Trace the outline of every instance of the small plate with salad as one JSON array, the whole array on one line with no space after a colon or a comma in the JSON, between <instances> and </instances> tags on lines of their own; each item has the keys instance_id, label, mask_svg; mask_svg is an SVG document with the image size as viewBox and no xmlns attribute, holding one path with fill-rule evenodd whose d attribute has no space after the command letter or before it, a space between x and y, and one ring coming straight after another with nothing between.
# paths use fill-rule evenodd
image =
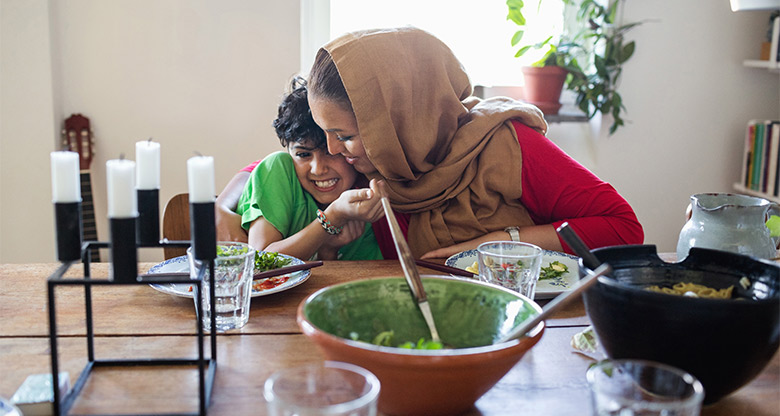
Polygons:
<instances>
[{"instance_id":1,"label":"small plate with salad","mask_svg":"<svg viewBox=\"0 0 780 416\"><path fill-rule=\"evenodd\" d=\"M251 297L269 295L290 289L303 283L309 278L311 271L307 269L289 274L263 279L253 280ZM255 273L261 272L287 266L302 264L303 260L280 253L258 251L255 260ZM189 263L186 255L166 260L150 268L148 274L160 273L189 272ZM150 284L151 287L159 291L176 296L187 297L192 297L192 285L178 283L170 284Z\"/></svg>"},{"instance_id":2,"label":"small plate with salad","mask_svg":"<svg viewBox=\"0 0 780 416\"><path fill-rule=\"evenodd\" d=\"M541 274L535 290L535 299L550 299L570 289L578 280L578 263L579 257L559 252L548 250L544 250L541 268ZM476 248L456 254L450 257L446 261L445 265L470 271L476 275L479 275L478 264L478 254Z\"/></svg>"}]
</instances>

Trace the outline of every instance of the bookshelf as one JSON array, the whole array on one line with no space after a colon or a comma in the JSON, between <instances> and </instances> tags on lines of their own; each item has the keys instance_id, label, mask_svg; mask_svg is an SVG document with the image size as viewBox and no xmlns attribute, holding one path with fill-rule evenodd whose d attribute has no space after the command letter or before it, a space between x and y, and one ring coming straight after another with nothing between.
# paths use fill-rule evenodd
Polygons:
<instances>
[{"instance_id":1,"label":"bookshelf","mask_svg":"<svg viewBox=\"0 0 780 416\"><path fill-rule=\"evenodd\" d=\"M747 188L743 185L739 183L734 183L734 189L739 193L746 195L754 196L766 199L773 202L780 204L780 197L775 196L767 193L757 191Z\"/></svg>"},{"instance_id":2,"label":"bookshelf","mask_svg":"<svg viewBox=\"0 0 780 416\"><path fill-rule=\"evenodd\" d=\"M755 68L766 69L772 72L780 72L780 62L772 62L764 60L745 60L742 64L746 67Z\"/></svg>"},{"instance_id":3,"label":"bookshelf","mask_svg":"<svg viewBox=\"0 0 780 416\"><path fill-rule=\"evenodd\" d=\"M780 72L780 16L774 18L772 25L768 60L746 60L742 62L745 67L767 69L772 72Z\"/></svg>"},{"instance_id":4,"label":"bookshelf","mask_svg":"<svg viewBox=\"0 0 780 416\"><path fill-rule=\"evenodd\" d=\"M744 141L744 152L742 158L741 180L734 184L734 188L739 192L761 197L780 203L780 120L752 120L747 123Z\"/></svg>"},{"instance_id":5,"label":"bookshelf","mask_svg":"<svg viewBox=\"0 0 780 416\"><path fill-rule=\"evenodd\" d=\"M776 203L780 203L780 119L776 120L752 120L747 123L740 181L734 184L734 188L737 192L753 196L764 198ZM780 74L780 16L776 16L771 23L771 34L768 60L746 60L742 62L745 67L763 69ZM754 10L780 10L780 0L731 0L733 11ZM758 7L759 3L763 6Z\"/></svg>"}]
</instances>

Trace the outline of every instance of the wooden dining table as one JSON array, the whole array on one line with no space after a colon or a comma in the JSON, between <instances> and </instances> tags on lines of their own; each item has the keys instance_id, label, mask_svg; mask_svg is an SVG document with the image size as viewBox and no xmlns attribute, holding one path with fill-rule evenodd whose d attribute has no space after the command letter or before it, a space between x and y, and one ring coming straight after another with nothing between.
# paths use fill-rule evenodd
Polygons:
<instances>
[{"instance_id":1,"label":"wooden dining table","mask_svg":"<svg viewBox=\"0 0 780 416\"><path fill-rule=\"evenodd\" d=\"M262 384L276 370L325 360L316 345L303 335L296 321L297 306L308 296L323 287L352 280L385 276L403 276L398 260L377 261L326 261L323 266L311 270L311 275L304 283L285 291L252 299L249 322L242 328L217 335L217 365L208 413L212 415L266 415ZM572 336L588 327L590 323L581 300L576 300L545 321L546 329L542 338L497 384L476 402L466 415L589 415L591 405L585 373L591 363L606 357L602 350L587 354L575 351L570 344ZM98 359L147 357L198 356L194 300L161 292L147 285L111 285L92 287L95 355ZM10 398L28 375L51 372L46 280L60 265L52 264L2 264L0 270L0 396ZM93 370L70 412L75 414L138 413L196 413L199 401L197 367L162 367L105 368ZM67 371L72 384L87 363L84 286L60 286L55 290L60 371ZM731 395L701 410L704 416L767 416L780 414L780 356L776 353L767 367L751 382ZM110 263L96 263L90 268L93 279L108 277ZM83 265L75 264L65 276L77 278L83 276ZM141 263L138 268L142 274L154 264ZM422 267L421 275L443 273Z\"/></svg>"}]
</instances>

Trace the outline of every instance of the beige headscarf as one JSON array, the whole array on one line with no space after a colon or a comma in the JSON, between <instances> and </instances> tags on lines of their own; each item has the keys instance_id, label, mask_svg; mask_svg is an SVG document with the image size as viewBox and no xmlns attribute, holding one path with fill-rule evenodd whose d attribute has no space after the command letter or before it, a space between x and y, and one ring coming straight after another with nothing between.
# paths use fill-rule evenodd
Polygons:
<instances>
[{"instance_id":1,"label":"beige headscarf","mask_svg":"<svg viewBox=\"0 0 780 416\"><path fill-rule=\"evenodd\" d=\"M323 47L330 53L342 79L357 119L358 128L368 157L379 172L368 176L386 179L393 207L399 211L412 213L408 237L413 254L419 256L428 251L466 241L508 226L533 224L526 210L519 202L521 194L521 150L509 119L516 119L544 134L548 126L537 107L506 98L479 99L471 96L472 86L460 63L445 44L427 32L411 27L354 32L336 39Z\"/></svg>"}]
</instances>

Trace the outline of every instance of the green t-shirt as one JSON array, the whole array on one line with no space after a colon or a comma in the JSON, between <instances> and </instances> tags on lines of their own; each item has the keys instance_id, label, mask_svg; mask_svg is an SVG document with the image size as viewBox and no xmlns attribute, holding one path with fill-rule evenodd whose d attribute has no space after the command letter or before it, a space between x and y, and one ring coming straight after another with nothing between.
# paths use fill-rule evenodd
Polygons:
<instances>
[{"instance_id":1,"label":"green t-shirt","mask_svg":"<svg viewBox=\"0 0 780 416\"><path fill-rule=\"evenodd\" d=\"M242 227L248 230L254 220L263 217L269 222L286 238L295 234L315 220L318 207L313 197L304 190L297 177L291 156L286 152L275 152L263 159L252 172L237 206L237 213L242 216ZM339 249L337 257L341 260L370 260L383 259L370 223L366 223L364 232L360 237Z\"/></svg>"}]
</instances>

